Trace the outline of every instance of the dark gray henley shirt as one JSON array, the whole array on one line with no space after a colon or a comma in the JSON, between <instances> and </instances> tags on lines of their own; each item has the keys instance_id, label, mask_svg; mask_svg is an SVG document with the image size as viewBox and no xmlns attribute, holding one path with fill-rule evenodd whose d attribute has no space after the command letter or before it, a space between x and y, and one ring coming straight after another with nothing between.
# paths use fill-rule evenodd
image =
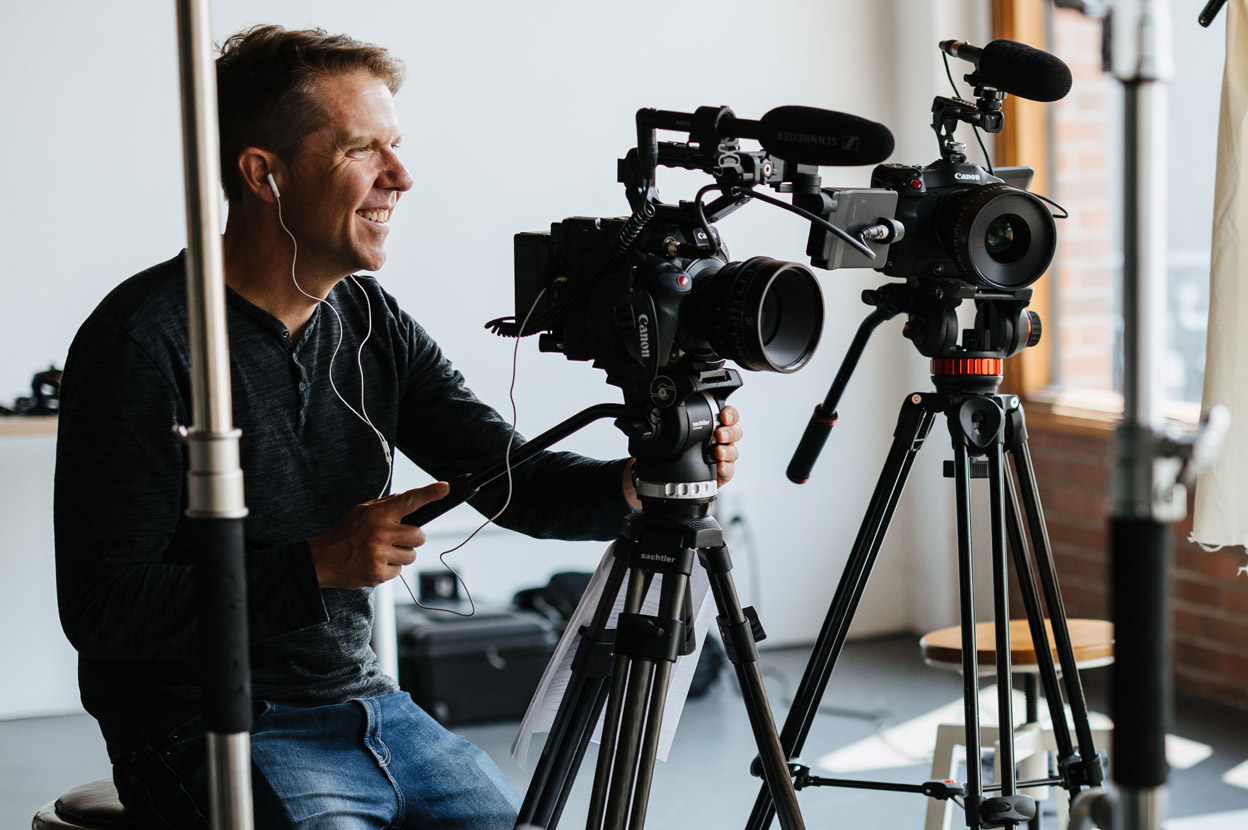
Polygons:
<instances>
[{"instance_id":1,"label":"dark gray henley shirt","mask_svg":"<svg viewBox=\"0 0 1248 830\"><path fill-rule=\"evenodd\" d=\"M79 653L79 680L84 707L98 720L114 761L199 714L200 690L192 565L170 563L187 544L184 483L189 461L175 425L189 425L190 384L184 253L125 281L108 295L79 330L67 357L61 392L55 487L55 528L59 608L64 631ZM314 705L396 691L371 651L371 590L319 589L306 540L327 531L353 506L378 496L388 473L377 436L336 398L329 384L330 359L339 336L337 319L322 304L294 344L282 322L227 288L234 424L242 431L240 447L248 511L246 525L252 691L256 700ZM371 278L341 281L327 297L344 320L343 343L332 368L338 390L358 407L361 384L355 356L371 318L372 330L362 355L367 414L386 439L431 475L442 480L483 468L501 458L511 429L495 411L476 398L427 333ZM497 523L536 537L569 539L612 539L628 509L621 492L623 461L602 462L567 453L547 452L515 470L515 496ZM488 486L471 504L489 515L502 505L506 484Z\"/></svg>"}]
</instances>

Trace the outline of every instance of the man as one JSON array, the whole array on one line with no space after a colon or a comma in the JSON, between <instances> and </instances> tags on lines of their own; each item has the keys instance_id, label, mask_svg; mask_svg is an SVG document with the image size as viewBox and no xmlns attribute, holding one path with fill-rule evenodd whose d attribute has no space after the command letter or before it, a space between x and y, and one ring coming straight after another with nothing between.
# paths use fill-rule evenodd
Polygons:
<instances>
[{"instance_id":1,"label":"man","mask_svg":"<svg viewBox=\"0 0 1248 830\"><path fill-rule=\"evenodd\" d=\"M485 753L440 728L382 673L370 648L372 589L412 562L425 534L398 520L447 491L443 482L387 497L392 446L439 479L482 468L502 457L512 430L494 411L476 399L430 338L374 280L349 275L382 267L389 220L412 180L396 155L400 134L392 96L402 83L402 65L382 49L320 32L258 27L226 40L218 65L224 187L230 207L224 238L233 401L247 486L247 557L254 719L252 752L257 827L511 827L519 801L514 791ZM190 379L183 254L132 277L112 291L82 327L68 355L62 388L55 509L59 598L63 627L79 653L83 705L100 721L123 804L152 827L207 827L207 796L191 566L179 563L187 543L184 479L188 461L173 426L189 423ZM638 507L626 461L604 462L550 451L515 470L514 494L497 523L532 535L570 539L612 539L626 511ZM740 431L734 409L726 408L715 439L720 483L731 478ZM507 497L505 483L486 488L472 504L488 516L500 511Z\"/></svg>"}]
</instances>

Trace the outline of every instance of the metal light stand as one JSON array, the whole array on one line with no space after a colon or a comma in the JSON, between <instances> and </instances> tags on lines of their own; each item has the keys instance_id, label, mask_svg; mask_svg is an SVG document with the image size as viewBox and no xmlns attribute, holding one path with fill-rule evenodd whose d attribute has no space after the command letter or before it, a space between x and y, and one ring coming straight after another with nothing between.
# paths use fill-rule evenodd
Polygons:
<instances>
[{"instance_id":1,"label":"metal light stand","mask_svg":"<svg viewBox=\"0 0 1248 830\"><path fill-rule=\"evenodd\" d=\"M218 187L220 179L215 66L212 55L210 0L178 0L177 9L188 237L187 276L189 335L192 377L192 426L182 432L190 458L187 516L195 522L200 540L196 564L203 687L203 709L209 772L210 816L212 827L251 830L253 824L250 755L251 700L248 650L243 521L247 514L239 458L239 431L233 428Z\"/></svg>"},{"instance_id":2,"label":"metal light stand","mask_svg":"<svg viewBox=\"0 0 1248 830\"><path fill-rule=\"evenodd\" d=\"M1057 0L1055 4L1108 20L1103 30L1108 67L1123 85L1125 106L1123 284L1124 348L1124 418L1116 433L1111 488L1110 545L1111 571L1111 614L1115 627L1115 659L1111 675L1110 713L1113 720L1113 793L1087 793L1075 801L1070 827L1098 826L1126 830L1159 830L1164 815L1167 768L1164 745L1171 698L1169 575L1173 523L1185 516L1187 486L1192 482L1209 443L1218 441L1227 424L1225 411L1211 412L1204 428L1186 439L1169 436L1163 415L1166 295L1166 84L1173 72L1169 3L1164 0L1133 0L1110 3Z\"/></svg>"}]
</instances>

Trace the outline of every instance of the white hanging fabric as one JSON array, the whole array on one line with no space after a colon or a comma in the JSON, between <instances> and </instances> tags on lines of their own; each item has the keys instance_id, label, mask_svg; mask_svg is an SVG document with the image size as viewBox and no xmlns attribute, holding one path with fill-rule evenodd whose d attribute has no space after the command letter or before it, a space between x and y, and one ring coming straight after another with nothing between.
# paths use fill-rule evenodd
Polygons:
<instances>
[{"instance_id":1,"label":"white hanging fabric","mask_svg":"<svg viewBox=\"0 0 1248 830\"><path fill-rule=\"evenodd\" d=\"M1193 540L1209 546L1248 545L1248 146L1248 0L1231 0L1226 6L1226 59L1218 131L1217 167L1214 200L1207 357L1202 398L1203 412L1220 403L1230 408L1231 427L1214 464L1200 475L1196 489Z\"/></svg>"}]
</instances>

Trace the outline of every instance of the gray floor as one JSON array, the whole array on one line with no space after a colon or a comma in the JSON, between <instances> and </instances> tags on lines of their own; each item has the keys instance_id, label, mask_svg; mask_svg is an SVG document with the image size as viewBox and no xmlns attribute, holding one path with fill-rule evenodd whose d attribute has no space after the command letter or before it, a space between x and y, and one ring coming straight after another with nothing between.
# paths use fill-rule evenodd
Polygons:
<instances>
[{"instance_id":1,"label":"gray floor","mask_svg":"<svg viewBox=\"0 0 1248 830\"><path fill-rule=\"evenodd\" d=\"M803 752L815 775L915 783L927 780L930 761L921 760L925 747L894 747L914 760L903 766L838 774L818 768L819 760L834 750L897 733L889 730L957 700L962 689L959 676L923 666L914 636L850 643L841 658ZM745 711L731 675L726 672L706 696L688 703L669 760L657 768L648 821L652 827L743 828L760 785L747 771L755 750ZM89 716L0 721L0 830L27 827L36 808L75 784L109 775L101 738ZM1170 826L1178 830L1241 830L1248 825L1248 789L1223 782L1226 772L1248 761L1248 714L1180 701L1172 734L1210 747L1212 753L1198 764L1172 772L1168 791ZM865 825L922 829L926 802L923 796L840 788L810 788L799 793L799 804L810 830ZM765 651L762 659L769 695L781 723L808 658L804 649ZM457 730L491 753L523 793L529 776L508 755L516 724L506 723L467 727ZM583 827L594 756L592 748L559 826ZM1088 673L1086 683L1090 705L1103 711L1105 669ZM537 740L531 752L530 769L541 747ZM962 826L960 810L951 826Z\"/></svg>"}]
</instances>

